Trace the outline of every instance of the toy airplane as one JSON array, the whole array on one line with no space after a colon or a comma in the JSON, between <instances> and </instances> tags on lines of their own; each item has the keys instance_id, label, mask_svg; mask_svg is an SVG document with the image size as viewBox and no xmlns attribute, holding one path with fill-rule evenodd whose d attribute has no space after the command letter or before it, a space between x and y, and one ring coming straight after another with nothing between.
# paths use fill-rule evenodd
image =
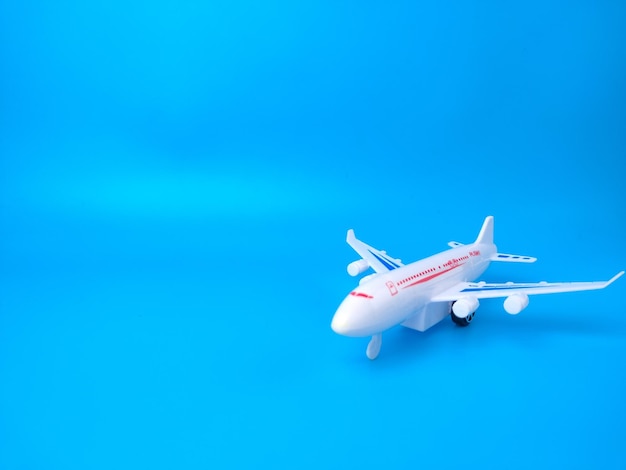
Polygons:
<instances>
[{"instance_id":1,"label":"toy airplane","mask_svg":"<svg viewBox=\"0 0 626 470\"><path fill-rule=\"evenodd\" d=\"M346 269L351 276L357 276L371 267L375 272L362 278L357 289L350 292L338 308L332 320L331 327L338 334L355 337L372 336L365 353L369 359L375 359L379 354L382 342L382 332L398 324L419 331L425 331L449 315L458 326L466 326L470 324L479 305L479 299L505 297L504 308L508 314L517 314L528 306L530 295L600 289L604 288L623 275L623 270L606 282L532 283L500 283L470 282L482 274L492 261L531 263L537 259L529 256L498 253L493 239L494 219L490 216L485 219L477 240L468 246L454 241L448 244L451 249L405 266L399 261L355 238L354 230L348 230L347 243L363 258L349 264Z\"/></svg>"}]
</instances>

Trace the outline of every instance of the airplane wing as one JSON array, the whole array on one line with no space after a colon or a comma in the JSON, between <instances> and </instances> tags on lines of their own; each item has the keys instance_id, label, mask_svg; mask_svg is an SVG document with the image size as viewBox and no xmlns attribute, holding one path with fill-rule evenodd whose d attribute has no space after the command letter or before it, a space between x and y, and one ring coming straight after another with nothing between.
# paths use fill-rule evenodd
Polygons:
<instances>
[{"instance_id":1,"label":"airplane wing","mask_svg":"<svg viewBox=\"0 0 626 470\"><path fill-rule=\"evenodd\" d=\"M359 240L355 236L354 232L351 228L347 233L347 242L368 264L376 273L385 272L398 268L402 266L401 260L392 258L387 255L385 251L381 251L374 248Z\"/></svg>"},{"instance_id":2,"label":"airplane wing","mask_svg":"<svg viewBox=\"0 0 626 470\"><path fill-rule=\"evenodd\" d=\"M545 294L601 289L606 287L623 275L625 271L621 271L608 281L594 282L577 282L555 283L540 282L538 283L509 283L462 282L457 284L432 298L433 302L444 301L455 301L462 297L469 296L479 299L490 298L507 297L511 295L523 293L528 295Z\"/></svg>"}]
</instances>

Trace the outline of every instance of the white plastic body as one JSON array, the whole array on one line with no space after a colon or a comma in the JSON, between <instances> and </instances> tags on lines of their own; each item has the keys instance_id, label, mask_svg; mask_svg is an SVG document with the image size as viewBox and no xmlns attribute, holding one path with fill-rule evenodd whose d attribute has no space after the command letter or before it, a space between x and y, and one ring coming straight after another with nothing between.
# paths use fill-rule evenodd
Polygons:
<instances>
[{"instance_id":1,"label":"white plastic body","mask_svg":"<svg viewBox=\"0 0 626 470\"><path fill-rule=\"evenodd\" d=\"M350 276L354 277L366 271L370 267L366 260L362 259L350 263L347 266L347 271Z\"/></svg>"},{"instance_id":2,"label":"white plastic body","mask_svg":"<svg viewBox=\"0 0 626 470\"><path fill-rule=\"evenodd\" d=\"M361 285L369 281L373 278L378 275L377 273L374 273L367 275L360 279L359 281L359 285Z\"/></svg>"},{"instance_id":3,"label":"white plastic body","mask_svg":"<svg viewBox=\"0 0 626 470\"><path fill-rule=\"evenodd\" d=\"M401 324L402 326L419 331L424 331L438 323L450 315L451 309L451 302L432 302L423 306L421 310L417 312Z\"/></svg>"},{"instance_id":4,"label":"white plastic body","mask_svg":"<svg viewBox=\"0 0 626 470\"><path fill-rule=\"evenodd\" d=\"M599 289L604 288L621 276L624 272L620 272L608 281L561 283L496 283L474 282L488 267L492 261L522 262L526 263L534 261L532 257L520 255L499 254L493 240L493 217L487 217L475 242L467 245L451 241L453 248L407 265L356 239L352 230L348 231L347 241L363 259L349 264L349 274L372 267L377 273L364 277L359 286L348 294L337 310L332 320L331 327L338 334L356 337L375 336L399 324L422 332L446 318L451 313L462 318L474 312L479 305L479 299L505 297L504 308L509 314L516 314L528 306L528 295ZM368 350L368 357L381 347L378 338Z\"/></svg>"},{"instance_id":5,"label":"white plastic body","mask_svg":"<svg viewBox=\"0 0 626 470\"><path fill-rule=\"evenodd\" d=\"M382 343L382 334L373 335L368 345L366 352L367 357L372 360L376 358L380 351Z\"/></svg>"},{"instance_id":6,"label":"white plastic body","mask_svg":"<svg viewBox=\"0 0 626 470\"><path fill-rule=\"evenodd\" d=\"M455 316L459 318L465 318L469 315L477 310L479 306L479 302L478 299L472 296L463 297L456 301L453 305L452 310Z\"/></svg>"},{"instance_id":7,"label":"white plastic body","mask_svg":"<svg viewBox=\"0 0 626 470\"><path fill-rule=\"evenodd\" d=\"M374 277L356 288L353 292L369 296L348 295L339 307L331 324L334 331L345 336L361 337L374 335L404 322L410 327L423 331L440 321L450 312L448 301L443 302L445 308L438 309L440 313L445 310L446 314L432 316L432 309L425 308L434 296L462 281L469 281L477 278L486 270L497 248L492 244L471 244L448 250L394 270L379 273ZM396 293L392 295L389 285L393 286ZM434 317L439 321L433 322Z\"/></svg>"},{"instance_id":8,"label":"white plastic body","mask_svg":"<svg viewBox=\"0 0 626 470\"><path fill-rule=\"evenodd\" d=\"M503 306L505 311L510 314L515 315L519 313L528 306L529 302L529 297L524 293L518 293L507 297L504 302Z\"/></svg>"}]
</instances>

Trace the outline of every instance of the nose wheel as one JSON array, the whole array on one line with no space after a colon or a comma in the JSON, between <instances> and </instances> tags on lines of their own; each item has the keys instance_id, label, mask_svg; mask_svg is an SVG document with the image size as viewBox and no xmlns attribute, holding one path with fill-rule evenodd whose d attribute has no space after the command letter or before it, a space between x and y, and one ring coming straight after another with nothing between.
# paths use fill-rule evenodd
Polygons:
<instances>
[{"instance_id":1,"label":"nose wheel","mask_svg":"<svg viewBox=\"0 0 626 470\"><path fill-rule=\"evenodd\" d=\"M450 314L452 321L457 325L461 327L465 327L469 325L472 321L475 315L475 311L463 318L459 318L453 313Z\"/></svg>"},{"instance_id":2,"label":"nose wheel","mask_svg":"<svg viewBox=\"0 0 626 470\"><path fill-rule=\"evenodd\" d=\"M378 355L380 351L382 343L382 334L377 334L372 336L370 341L367 347L366 354L370 360L374 360Z\"/></svg>"}]
</instances>

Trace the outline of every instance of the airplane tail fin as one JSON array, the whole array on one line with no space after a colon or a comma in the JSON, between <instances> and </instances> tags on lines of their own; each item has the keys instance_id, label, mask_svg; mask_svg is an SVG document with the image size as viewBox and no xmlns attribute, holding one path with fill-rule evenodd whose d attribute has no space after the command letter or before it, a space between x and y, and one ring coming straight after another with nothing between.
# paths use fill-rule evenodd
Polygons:
<instances>
[{"instance_id":1,"label":"airplane tail fin","mask_svg":"<svg viewBox=\"0 0 626 470\"><path fill-rule=\"evenodd\" d=\"M475 242L477 244L494 244L494 220L493 216L488 216L485 220L478 236ZM534 263L538 258L524 255L501 253L497 252L491 257L491 261L527 263Z\"/></svg>"},{"instance_id":2,"label":"airplane tail fin","mask_svg":"<svg viewBox=\"0 0 626 470\"><path fill-rule=\"evenodd\" d=\"M494 230L494 220L493 216L488 216L485 220L482 227L480 232L475 242L477 244L494 244L494 238L493 234Z\"/></svg>"}]
</instances>

